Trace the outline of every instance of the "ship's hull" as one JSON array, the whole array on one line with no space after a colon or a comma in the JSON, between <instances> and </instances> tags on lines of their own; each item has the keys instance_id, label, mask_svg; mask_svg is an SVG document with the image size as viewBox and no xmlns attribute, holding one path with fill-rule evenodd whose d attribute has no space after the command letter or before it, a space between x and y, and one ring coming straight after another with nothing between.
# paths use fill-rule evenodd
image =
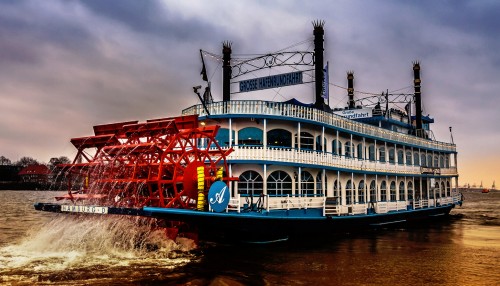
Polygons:
<instances>
[{"instance_id":1,"label":"ship's hull","mask_svg":"<svg viewBox=\"0 0 500 286\"><path fill-rule=\"evenodd\" d=\"M170 221L183 222L196 230L201 240L254 241L273 241L291 238L314 236L323 236L338 233L356 231L368 231L379 228L400 224L413 223L432 220L449 214L454 205L436 207L376 214L336 216L322 216L322 209L288 210L272 212L235 212L221 213L169 208L145 207L141 209L133 208L124 208L110 207L106 208L106 215L125 215L149 217ZM61 212L61 205L54 204L37 203L34 208L42 211ZM82 210L74 211L74 213L96 214L100 212L93 212L91 206L89 211Z\"/></svg>"}]
</instances>

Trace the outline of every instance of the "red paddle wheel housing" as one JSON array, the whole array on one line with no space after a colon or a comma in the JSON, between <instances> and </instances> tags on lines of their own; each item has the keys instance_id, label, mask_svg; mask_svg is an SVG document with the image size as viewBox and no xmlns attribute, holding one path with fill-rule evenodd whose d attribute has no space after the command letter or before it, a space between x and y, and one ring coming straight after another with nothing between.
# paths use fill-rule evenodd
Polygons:
<instances>
[{"instance_id":1,"label":"red paddle wheel housing","mask_svg":"<svg viewBox=\"0 0 500 286\"><path fill-rule=\"evenodd\" d=\"M203 201L211 184L216 180L221 179L227 183L234 178L228 177L226 158L233 149L222 149L215 139L219 126L199 126L198 117L194 115L180 117L150 120L144 123L133 121L94 126L94 136L71 139L72 144L78 149L77 154L72 164L62 165L70 178L68 194L57 199L83 200L86 204L120 207L137 207L149 206L196 209L198 198ZM204 181L203 188L204 196L198 196L198 176ZM198 167L203 167L204 176L198 175ZM79 190L73 189L76 184L80 186ZM224 175L220 178L221 167ZM89 154L93 150L94 155Z\"/></svg>"}]
</instances>

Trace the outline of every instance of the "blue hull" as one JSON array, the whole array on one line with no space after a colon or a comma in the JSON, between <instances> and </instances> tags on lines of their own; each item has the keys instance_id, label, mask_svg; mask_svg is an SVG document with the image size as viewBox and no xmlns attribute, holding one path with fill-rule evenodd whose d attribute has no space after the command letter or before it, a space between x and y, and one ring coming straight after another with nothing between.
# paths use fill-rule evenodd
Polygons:
<instances>
[{"instance_id":1,"label":"blue hull","mask_svg":"<svg viewBox=\"0 0 500 286\"><path fill-rule=\"evenodd\" d=\"M376 214L340 216L322 216L322 210L316 209L263 212L243 212L239 213L233 212L225 213L205 212L190 210L169 208L145 207L141 209L109 207L107 214L114 215L125 215L149 217L167 220L184 222L192 228L197 229L200 239L209 240L276 240L287 238L315 235L323 235L354 231L367 231L396 224L403 224L435 219L449 214L454 205L436 207ZM61 212L61 206L57 204L36 203L34 209L42 211Z\"/></svg>"}]
</instances>

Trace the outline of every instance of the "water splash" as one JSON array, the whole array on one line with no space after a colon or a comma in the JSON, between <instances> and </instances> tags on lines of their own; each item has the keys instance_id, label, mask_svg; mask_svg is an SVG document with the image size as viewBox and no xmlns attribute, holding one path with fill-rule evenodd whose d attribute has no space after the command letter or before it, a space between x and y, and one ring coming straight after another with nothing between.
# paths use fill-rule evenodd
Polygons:
<instances>
[{"instance_id":1,"label":"water splash","mask_svg":"<svg viewBox=\"0 0 500 286\"><path fill-rule=\"evenodd\" d=\"M122 268L127 268L131 266L173 268L184 265L193 259L194 255L189 251L194 249L196 244L191 240L185 239L169 240L162 229L155 228L155 223L154 219L122 217L76 216L66 216L62 215L30 232L21 242L0 248L0 282L24 281L28 278L33 279L38 275L78 269L99 269L105 272L115 272Z\"/></svg>"}]
</instances>

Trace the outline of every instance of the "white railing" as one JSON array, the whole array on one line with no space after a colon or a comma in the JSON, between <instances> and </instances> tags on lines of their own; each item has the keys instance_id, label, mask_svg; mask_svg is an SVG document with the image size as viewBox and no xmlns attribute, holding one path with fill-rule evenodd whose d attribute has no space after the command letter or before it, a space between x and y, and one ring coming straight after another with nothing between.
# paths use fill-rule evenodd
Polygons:
<instances>
[{"instance_id":1,"label":"white railing","mask_svg":"<svg viewBox=\"0 0 500 286\"><path fill-rule=\"evenodd\" d=\"M375 212L378 213L387 213L388 211L388 206L387 202L377 202L375 206Z\"/></svg>"},{"instance_id":2,"label":"white railing","mask_svg":"<svg viewBox=\"0 0 500 286\"><path fill-rule=\"evenodd\" d=\"M232 198L230 198L228 205L226 209L226 212L232 211L236 211L239 213L241 210L241 198L240 194L237 194L237 196Z\"/></svg>"},{"instance_id":3,"label":"white railing","mask_svg":"<svg viewBox=\"0 0 500 286\"><path fill-rule=\"evenodd\" d=\"M280 209L281 210L299 209L318 208L324 208L325 204L325 197L294 197L290 196L284 197L273 197L265 196L265 207L267 211Z\"/></svg>"},{"instance_id":4,"label":"white railing","mask_svg":"<svg viewBox=\"0 0 500 286\"><path fill-rule=\"evenodd\" d=\"M422 207L421 201L417 200L414 200L413 203L413 207L414 209L418 209Z\"/></svg>"},{"instance_id":5,"label":"white railing","mask_svg":"<svg viewBox=\"0 0 500 286\"><path fill-rule=\"evenodd\" d=\"M332 113L325 112L314 108L276 102L243 100L238 101L218 102L206 105L211 115L235 114L256 115L256 117L263 115L271 115L282 116L313 121L323 123L335 127L360 134L364 134L378 138L409 144L424 148L429 148L455 152L457 147L453 144L429 140L393 131L354 121ZM182 111L182 115L194 115L205 116L207 115L202 105L195 105Z\"/></svg>"},{"instance_id":6,"label":"white railing","mask_svg":"<svg viewBox=\"0 0 500 286\"><path fill-rule=\"evenodd\" d=\"M407 208L408 202L406 201L397 201L397 208L398 212L400 210L407 210Z\"/></svg>"},{"instance_id":7,"label":"white railing","mask_svg":"<svg viewBox=\"0 0 500 286\"><path fill-rule=\"evenodd\" d=\"M367 212L367 205L365 204L354 204L353 206L352 204L351 214L355 215L356 214L366 214Z\"/></svg>"},{"instance_id":8,"label":"white railing","mask_svg":"<svg viewBox=\"0 0 500 286\"><path fill-rule=\"evenodd\" d=\"M424 208L428 207L428 200L424 199L422 199L421 202L421 207Z\"/></svg>"},{"instance_id":9,"label":"white railing","mask_svg":"<svg viewBox=\"0 0 500 286\"><path fill-rule=\"evenodd\" d=\"M228 160L255 160L257 159L267 161L297 163L333 167L363 171L382 172L404 174L420 174L421 170L419 166L415 166L385 163L376 161L360 160L356 158L348 158L341 156L337 156L330 153L302 150L287 148L274 148L270 147L266 148L262 146L233 146L234 151L228 156ZM449 168L449 174L456 174L456 168ZM448 170L443 168L440 170Z\"/></svg>"}]
</instances>

